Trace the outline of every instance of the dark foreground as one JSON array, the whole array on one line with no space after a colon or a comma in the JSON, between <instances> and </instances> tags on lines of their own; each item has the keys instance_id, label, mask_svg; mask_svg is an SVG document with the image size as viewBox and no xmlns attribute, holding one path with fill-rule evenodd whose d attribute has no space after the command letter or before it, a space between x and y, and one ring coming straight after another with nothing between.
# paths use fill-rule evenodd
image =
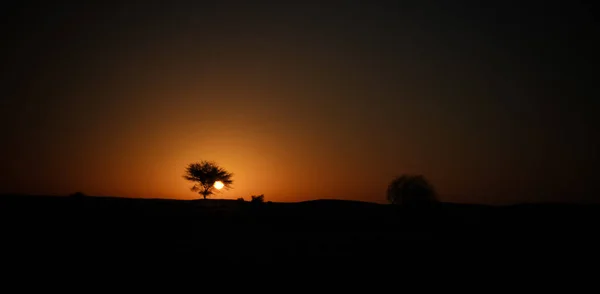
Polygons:
<instances>
[{"instance_id":1,"label":"dark foreground","mask_svg":"<svg viewBox=\"0 0 600 294\"><path fill-rule=\"evenodd\" d=\"M517 254L551 255L553 260L560 256L595 258L599 242L600 207L594 206L548 204L498 207L470 205L442 204L430 208L411 209L361 202L323 200L298 203L268 203L258 204L226 200L185 201L84 197L0 196L0 207L3 250L16 256L20 254L35 255L39 257L59 255L61 259L77 258L132 257L182 257L223 264L242 262L270 263L275 262L295 262L316 264L341 261L386 263L393 259L405 261L440 256L468 256L486 259Z\"/></svg>"}]
</instances>

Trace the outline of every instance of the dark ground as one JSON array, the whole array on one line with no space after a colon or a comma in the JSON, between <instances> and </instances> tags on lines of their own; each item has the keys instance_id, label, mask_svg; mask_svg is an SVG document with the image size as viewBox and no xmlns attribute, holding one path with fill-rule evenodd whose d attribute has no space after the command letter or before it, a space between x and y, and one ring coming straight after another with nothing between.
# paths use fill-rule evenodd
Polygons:
<instances>
[{"instance_id":1,"label":"dark ground","mask_svg":"<svg viewBox=\"0 0 600 294\"><path fill-rule=\"evenodd\" d=\"M295 262L315 265L340 262L390 264L396 261L415 261L422 263L430 259L473 257L484 260L497 260L518 255L535 257L539 260L576 259L591 261L596 259L599 242L600 206L555 204L519 205L501 207L444 203L433 207L418 209L404 209L388 205L336 200L321 200L297 203L269 203L257 204L227 200L208 200L190 201L127 199L121 198L28 196L0 195L0 208L3 252L11 252L4 258L47 257L64 260L76 259L131 258L181 258L226 264L254 262L259 263Z\"/></svg>"}]
</instances>

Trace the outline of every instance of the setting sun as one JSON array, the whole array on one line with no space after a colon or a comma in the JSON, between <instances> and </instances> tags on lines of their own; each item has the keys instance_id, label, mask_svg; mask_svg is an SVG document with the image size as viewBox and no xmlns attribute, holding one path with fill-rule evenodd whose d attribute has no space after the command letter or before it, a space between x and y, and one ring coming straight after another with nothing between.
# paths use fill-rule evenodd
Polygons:
<instances>
[{"instance_id":1,"label":"setting sun","mask_svg":"<svg viewBox=\"0 0 600 294\"><path fill-rule=\"evenodd\" d=\"M214 183L214 187L218 190L222 189L224 186L223 182L219 181L217 181Z\"/></svg>"}]
</instances>

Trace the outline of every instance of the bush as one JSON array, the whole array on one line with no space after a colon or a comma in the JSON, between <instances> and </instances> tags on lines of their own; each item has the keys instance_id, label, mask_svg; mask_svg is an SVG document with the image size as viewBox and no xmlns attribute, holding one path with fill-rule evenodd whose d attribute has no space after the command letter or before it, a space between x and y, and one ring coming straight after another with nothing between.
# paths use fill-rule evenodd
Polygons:
<instances>
[{"instance_id":1,"label":"bush","mask_svg":"<svg viewBox=\"0 0 600 294\"><path fill-rule=\"evenodd\" d=\"M392 204L407 206L425 206L438 202L436 192L432 185L428 182L424 176L420 175L403 175L394 179L389 185L387 191L387 200Z\"/></svg>"},{"instance_id":2,"label":"bush","mask_svg":"<svg viewBox=\"0 0 600 294\"><path fill-rule=\"evenodd\" d=\"M251 203L264 203L264 194L260 194L262 195L255 195L251 196Z\"/></svg>"}]
</instances>

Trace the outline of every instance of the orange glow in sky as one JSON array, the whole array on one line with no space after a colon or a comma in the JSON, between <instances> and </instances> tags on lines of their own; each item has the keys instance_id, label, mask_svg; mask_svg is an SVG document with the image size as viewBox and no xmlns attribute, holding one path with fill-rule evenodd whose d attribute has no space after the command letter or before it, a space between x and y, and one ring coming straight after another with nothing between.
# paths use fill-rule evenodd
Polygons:
<instances>
[{"instance_id":1,"label":"orange glow in sky","mask_svg":"<svg viewBox=\"0 0 600 294\"><path fill-rule=\"evenodd\" d=\"M201 1L159 5L133 1L84 1L72 7L46 0L43 8L22 4L18 11L6 10L7 52L1 56L5 74L0 101L0 193L52 194L67 195L78 191L89 195L152 198L189 199L201 198L182 177L188 164L205 160L213 161L233 174L232 189L223 189L213 197L232 199L264 194L266 201L297 201L328 198L384 202L388 182L402 174L422 174L434 185L443 202L500 203L561 199L590 199L597 189L598 145L593 127L597 118L596 73L589 61L598 55L591 45L592 26L549 22L562 16L534 19L542 14L519 13L509 2L503 10L450 4L439 6L417 1L407 6L395 1L349 1L343 5L321 1L277 1L272 3L216 1L209 5ZM506 14L516 25L500 26L495 17ZM578 32L586 38L575 38L571 32Z\"/></svg>"}]
</instances>

